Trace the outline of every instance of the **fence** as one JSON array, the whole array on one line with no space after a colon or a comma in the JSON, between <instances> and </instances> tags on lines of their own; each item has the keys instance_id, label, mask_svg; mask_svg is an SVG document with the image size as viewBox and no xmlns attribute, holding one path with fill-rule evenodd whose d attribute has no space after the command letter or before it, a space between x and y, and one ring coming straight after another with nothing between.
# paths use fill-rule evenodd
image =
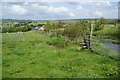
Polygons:
<instances>
[{"instance_id":1,"label":"fence","mask_svg":"<svg viewBox=\"0 0 120 80\"><path fill-rule=\"evenodd\" d=\"M120 56L119 50L120 52L119 48L120 46L119 44L114 44L116 43L120 43L120 42L116 41L117 40L104 39L92 36L92 38L91 40L88 36L88 39L85 40L87 40L86 44L87 42L87 47L88 49L92 49L93 51L98 53L102 55L105 55L118 60Z\"/></svg>"}]
</instances>

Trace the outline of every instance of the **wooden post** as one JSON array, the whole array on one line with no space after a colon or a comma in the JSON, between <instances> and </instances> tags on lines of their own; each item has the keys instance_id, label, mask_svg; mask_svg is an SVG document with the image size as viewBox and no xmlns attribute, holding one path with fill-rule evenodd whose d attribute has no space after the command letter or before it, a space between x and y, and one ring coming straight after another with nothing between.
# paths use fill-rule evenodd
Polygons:
<instances>
[{"instance_id":1,"label":"wooden post","mask_svg":"<svg viewBox=\"0 0 120 80\"><path fill-rule=\"evenodd\" d=\"M93 28L93 24L91 24L91 29L90 38L90 42L92 39L92 34Z\"/></svg>"},{"instance_id":2,"label":"wooden post","mask_svg":"<svg viewBox=\"0 0 120 80\"><path fill-rule=\"evenodd\" d=\"M88 34L88 40L87 49L90 49L91 48L90 43L90 34Z\"/></svg>"},{"instance_id":3,"label":"wooden post","mask_svg":"<svg viewBox=\"0 0 120 80\"><path fill-rule=\"evenodd\" d=\"M86 50L88 46L87 45L86 33L86 27L84 25L84 35L83 33L84 43L85 45L83 46L86 46Z\"/></svg>"},{"instance_id":4,"label":"wooden post","mask_svg":"<svg viewBox=\"0 0 120 80\"><path fill-rule=\"evenodd\" d=\"M93 28L93 24L91 24L91 30L89 35L88 36L89 41L88 42L88 49L91 49L92 41L91 43L92 39L92 34Z\"/></svg>"},{"instance_id":5,"label":"wooden post","mask_svg":"<svg viewBox=\"0 0 120 80\"><path fill-rule=\"evenodd\" d=\"M83 35L84 39L86 39L86 30L84 25L84 37Z\"/></svg>"}]
</instances>

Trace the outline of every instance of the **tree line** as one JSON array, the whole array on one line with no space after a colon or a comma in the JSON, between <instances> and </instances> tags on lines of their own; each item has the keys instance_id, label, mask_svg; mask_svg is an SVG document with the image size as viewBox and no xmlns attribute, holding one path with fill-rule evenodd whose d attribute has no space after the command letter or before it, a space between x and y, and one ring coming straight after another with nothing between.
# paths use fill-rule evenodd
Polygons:
<instances>
[{"instance_id":1,"label":"tree line","mask_svg":"<svg viewBox=\"0 0 120 80\"><path fill-rule=\"evenodd\" d=\"M76 44L78 40L79 42L80 37L83 38L87 37L90 33L91 25L92 24L94 24L94 29L92 30L97 31L98 31L102 29L103 29L105 22L106 24L106 19L104 19L103 17L98 20L80 20L75 22L77 23L73 24L70 24L65 26L65 23L64 22L60 20L56 23L52 23L49 21L47 21L45 26L44 29L44 33L45 33L51 36L52 37L56 37L54 36L58 37L63 36L67 38L72 41L76 42Z\"/></svg>"},{"instance_id":2,"label":"tree line","mask_svg":"<svg viewBox=\"0 0 120 80\"><path fill-rule=\"evenodd\" d=\"M13 24L13 22L9 24L8 22L5 26L3 22L4 27L3 25L2 29L2 33L3 33L10 32L8 33L15 32L20 32L20 31L24 32L29 31L34 28L45 24L40 24L34 25L29 23L33 23L31 21L29 22L18 22L17 24Z\"/></svg>"}]
</instances>

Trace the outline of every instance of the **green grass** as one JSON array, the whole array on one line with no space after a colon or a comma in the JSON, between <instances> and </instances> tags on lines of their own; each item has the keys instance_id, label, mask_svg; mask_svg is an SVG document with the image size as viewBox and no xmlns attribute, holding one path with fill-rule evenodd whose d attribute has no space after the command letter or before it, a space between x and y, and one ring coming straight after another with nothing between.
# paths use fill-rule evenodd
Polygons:
<instances>
[{"instance_id":1,"label":"green grass","mask_svg":"<svg viewBox=\"0 0 120 80\"><path fill-rule=\"evenodd\" d=\"M108 40L108 38L113 39L114 39L118 40L119 36L120 38L118 30L120 28L116 27L112 27L111 26L107 27L103 27L105 28L99 31L93 32L93 35L95 35L105 38L105 36Z\"/></svg>"},{"instance_id":2,"label":"green grass","mask_svg":"<svg viewBox=\"0 0 120 80\"><path fill-rule=\"evenodd\" d=\"M25 41L22 40L23 36L22 36L19 34L13 33L15 34L3 34L3 40L4 44L2 44L2 49L3 57L2 62L3 60L2 67L3 67L2 72L2 77L5 78L108 78L117 77L118 73L118 61L111 59L108 57L99 55L93 52L86 50L77 51L74 49L78 47L78 45L72 44L70 44L63 49L58 49L50 47L47 42L50 40L51 40L51 38L42 34L34 32L26 32L24 35Z\"/></svg>"}]
</instances>

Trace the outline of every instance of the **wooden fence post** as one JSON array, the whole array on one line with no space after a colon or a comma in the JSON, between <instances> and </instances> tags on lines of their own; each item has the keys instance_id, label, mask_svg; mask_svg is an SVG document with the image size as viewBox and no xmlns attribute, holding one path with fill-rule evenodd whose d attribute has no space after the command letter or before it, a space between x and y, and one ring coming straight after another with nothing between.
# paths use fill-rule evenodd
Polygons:
<instances>
[{"instance_id":1,"label":"wooden fence post","mask_svg":"<svg viewBox=\"0 0 120 80\"><path fill-rule=\"evenodd\" d=\"M92 39L92 34L93 28L93 24L91 24L91 30L89 35L88 36L88 47L86 48L91 49L92 41L91 43Z\"/></svg>"}]
</instances>

